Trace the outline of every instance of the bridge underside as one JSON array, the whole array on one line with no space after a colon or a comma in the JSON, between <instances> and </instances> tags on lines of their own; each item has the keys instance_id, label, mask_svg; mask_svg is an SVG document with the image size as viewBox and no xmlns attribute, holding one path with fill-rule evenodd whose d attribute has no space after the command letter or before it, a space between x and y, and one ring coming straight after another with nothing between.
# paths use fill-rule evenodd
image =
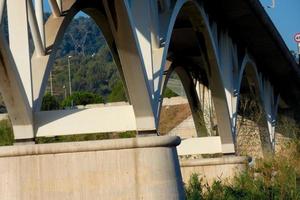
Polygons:
<instances>
[{"instance_id":1,"label":"bridge underside","mask_svg":"<svg viewBox=\"0 0 300 200\"><path fill-rule=\"evenodd\" d=\"M206 137L212 129L208 124L212 124L210 120L216 121L216 129L221 139L222 153L235 153L236 146L238 109L244 77L249 81L249 85L254 88L264 111L268 130L268 148L274 149L277 113L278 107L293 108L299 106L300 77L298 68L279 34L258 1L248 0L244 1L232 0L227 1L207 0L197 1L179 0L175 1L171 0L150 1L146 0L99 1L95 0L61 0L50 0L52 14L46 22L43 21L43 9L39 3L34 4L30 1L9 0L7 4L9 35L9 47L3 33L0 37L2 61L0 79L0 90L4 98L13 126L16 140L31 139L41 136L50 136L100 132L115 132L135 130L141 133L157 133L159 123L164 91L172 72L178 74L186 92L199 138ZM97 109L53 111L49 112L40 111L41 103L55 58L55 54L65 32L71 21L80 10L91 16L102 31L110 48L126 89L130 105ZM32 55L29 47L30 37L32 37L35 49ZM214 110L215 119L206 118L206 112ZM209 103L206 98L212 99Z\"/></svg>"}]
</instances>

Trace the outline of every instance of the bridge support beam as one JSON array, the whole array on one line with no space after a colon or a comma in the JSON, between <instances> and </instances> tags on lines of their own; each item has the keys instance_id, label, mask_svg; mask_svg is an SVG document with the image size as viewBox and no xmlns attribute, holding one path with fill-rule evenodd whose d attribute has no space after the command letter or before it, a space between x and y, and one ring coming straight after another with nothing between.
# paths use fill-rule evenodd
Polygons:
<instances>
[{"instance_id":1,"label":"bridge support beam","mask_svg":"<svg viewBox=\"0 0 300 200\"><path fill-rule=\"evenodd\" d=\"M13 90L7 93L17 93L18 95L11 97L17 102L10 102L12 99L6 101L5 103L8 104L12 103L15 106L12 106L8 109L13 126L15 137L16 140L23 139L33 138L34 136L32 118L33 96L32 98L32 78L29 45L28 13L27 10L27 1L9 0L7 3L8 23L9 33L9 43L10 49L6 46L1 53L4 55L12 54L9 58L5 57L3 59L9 59L4 66L7 68L11 68L10 81L16 80L20 79L19 85L15 86L17 88L10 88ZM22 94L22 90L26 91ZM4 96L8 95L6 92Z\"/></svg>"},{"instance_id":2,"label":"bridge support beam","mask_svg":"<svg viewBox=\"0 0 300 200\"><path fill-rule=\"evenodd\" d=\"M12 57L12 56L8 50L9 48L4 38L4 35L0 33L0 53L1 57L0 64L0 92L5 95L2 96L9 114L11 122L13 126L14 135L16 140L21 139L34 138L33 125L33 120L31 107L29 104L25 90L17 68Z\"/></svg>"},{"instance_id":3,"label":"bridge support beam","mask_svg":"<svg viewBox=\"0 0 300 200\"><path fill-rule=\"evenodd\" d=\"M128 3L126 0L123 0L117 3L116 3L114 8L116 13L116 17L113 17L113 13L109 5L109 1L106 1L105 5L107 14L109 18L110 24L115 40L121 64L129 95L130 102L133 106L135 114L137 126L137 131L143 131L156 130L156 126L153 109L154 106L152 102L152 95L151 89L149 85L147 74L144 61L142 58L141 50L137 44L138 39L137 38Z\"/></svg>"},{"instance_id":4,"label":"bridge support beam","mask_svg":"<svg viewBox=\"0 0 300 200\"><path fill-rule=\"evenodd\" d=\"M89 134L90 133L110 133L115 132L136 131L136 125L135 118L132 106L128 105L118 106L107 106L84 109L67 110L49 111L44 111L35 113L36 137L46 137L57 136L61 134L64 135Z\"/></svg>"}]
</instances>

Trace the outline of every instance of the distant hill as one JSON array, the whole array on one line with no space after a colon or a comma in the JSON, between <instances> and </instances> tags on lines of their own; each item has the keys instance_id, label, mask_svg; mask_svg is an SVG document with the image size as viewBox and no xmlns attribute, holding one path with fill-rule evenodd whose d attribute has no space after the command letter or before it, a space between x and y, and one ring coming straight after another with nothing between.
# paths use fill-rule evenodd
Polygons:
<instances>
[{"instance_id":1,"label":"distant hill","mask_svg":"<svg viewBox=\"0 0 300 200\"><path fill-rule=\"evenodd\" d=\"M69 95L68 72L68 56L73 56L70 59L71 76L72 84L72 91L85 91L97 94L101 96L106 100L108 99L115 84L120 83L120 77L116 66L104 37L99 29L92 19L88 17L76 17L71 23L65 34L56 56L56 61L53 69L52 76L53 92L60 100ZM117 87L120 93L124 93L123 87ZM50 92L50 82L49 82L47 91ZM118 94L118 91L113 92Z\"/></svg>"},{"instance_id":2,"label":"distant hill","mask_svg":"<svg viewBox=\"0 0 300 200\"><path fill-rule=\"evenodd\" d=\"M106 46L106 42L101 32L97 26L91 18L87 17L81 17L76 18L72 21L65 34L60 48L57 53L57 57L60 58L64 57L68 55L84 55L82 56L92 55L98 52L101 47Z\"/></svg>"}]
</instances>

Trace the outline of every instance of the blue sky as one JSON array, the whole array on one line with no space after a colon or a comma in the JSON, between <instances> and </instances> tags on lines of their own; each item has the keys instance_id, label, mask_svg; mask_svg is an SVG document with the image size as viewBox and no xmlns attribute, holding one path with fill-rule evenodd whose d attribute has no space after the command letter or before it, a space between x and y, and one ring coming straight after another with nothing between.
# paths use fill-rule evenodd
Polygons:
<instances>
[{"instance_id":1,"label":"blue sky","mask_svg":"<svg viewBox=\"0 0 300 200\"><path fill-rule=\"evenodd\" d=\"M276 5L274 9L267 8L267 6L272 4L272 0L260 0L269 15L282 36L286 43L288 47L292 50L297 51L297 45L294 41L294 37L295 33L300 32L300 0L276 0Z\"/></svg>"},{"instance_id":2,"label":"blue sky","mask_svg":"<svg viewBox=\"0 0 300 200\"><path fill-rule=\"evenodd\" d=\"M300 32L300 0L276 0L276 5L274 9L267 8L267 6L272 4L272 0L260 0L269 15L282 36L286 43L289 49L296 51L297 51L297 46L295 42L294 41L294 37L295 33ZM44 1L46 10L50 10L49 9L48 1Z\"/></svg>"}]
</instances>

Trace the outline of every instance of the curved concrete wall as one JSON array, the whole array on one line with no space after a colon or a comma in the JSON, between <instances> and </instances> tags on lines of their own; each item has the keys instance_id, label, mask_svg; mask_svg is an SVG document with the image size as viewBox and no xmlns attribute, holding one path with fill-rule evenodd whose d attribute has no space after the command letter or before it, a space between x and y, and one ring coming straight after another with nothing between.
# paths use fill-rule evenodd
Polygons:
<instances>
[{"instance_id":1,"label":"curved concrete wall","mask_svg":"<svg viewBox=\"0 0 300 200\"><path fill-rule=\"evenodd\" d=\"M182 175L184 183L188 183L189 180L192 174L197 174L202 177L204 181L211 185L215 180L229 181L232 181L234 177L240 173L245 170L249 162L249 158L247 157L227 156L229 157L212 158L188 160L181 160L180 164L181 170Z\"/></svg>"},{"instance_id":2,"label":"curved concrete wall","mask_svg":"<svg viewBox=\"0 0 300 200\"><path fill-rule=\"evenodd\" d=\"M176 199L184 199L184 195L182 185L182 181L176 149L181 140L177 137L164 136L162 137L154 137L113 140L66 143L4 147L0 148L0 200L7 200L19 199L38 200L56 199L68 200L85 199L89 200L94 199L120 199L124 200L145 199L157 200Z\"/></svg>"}]
</instances>

